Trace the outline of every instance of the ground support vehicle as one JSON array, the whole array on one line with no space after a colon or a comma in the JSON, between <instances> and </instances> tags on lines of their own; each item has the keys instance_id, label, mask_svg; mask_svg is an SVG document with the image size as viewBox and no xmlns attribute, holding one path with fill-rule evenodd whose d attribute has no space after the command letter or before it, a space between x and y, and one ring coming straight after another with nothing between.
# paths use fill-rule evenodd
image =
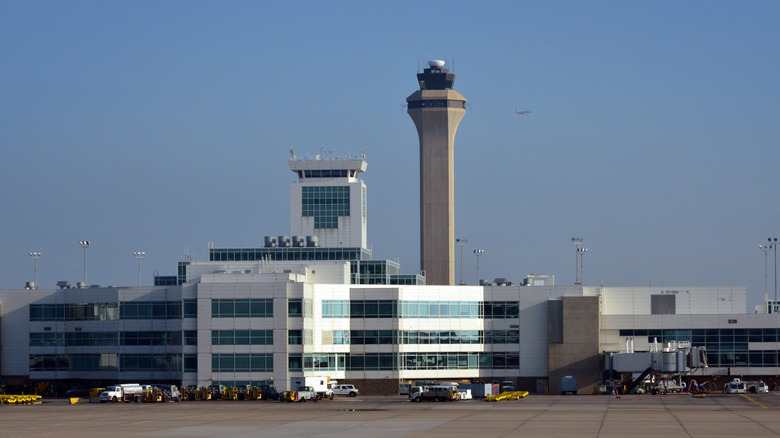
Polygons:
<instances>
[{"instance_id":1,"label":"ground support vehicle","mask_svg":"<svg viewBox=\"0 0 780 438\"><path fill-rule=\"evenodd\" d=\"M561 386L562 388L562 394L565 395L569 393L574 394L572 395L577 395L577 382L575 377L571 376L566 376L562 378Z\"/></svg>"},{"instance_id":2,"label":"ground support vehicle","mask_svg":"<svg viewBox=\"0 0 780 438\"><path fill-rule=\"evenodd\" d=\"M472 394L471 389L463 389L459 388L458 391L458 399L461 400L469 400L473 399L473 395Z\"/></svg>"},{"instance_id":3,"label":"ground support vehicle","mask_svg":"<svg viewBox=\"0 0 780 438\"><path fill-rule=\"evenodd\" d=\"M746 382L747 390L750 393L768 393L769 389L767 385L762 381L750 381Z\"/></svg>"},{"instance_id":4,"label":"ground support vehicle","mask_svg":"<svg viewBox=\"0 0 780 438\"><path fill-rule=\"evenodd\" d=\"M42 397L39 395L12 395L0 394L0 404L38 404L42 403L41 400Z\"/></svg>"},{"instance_id":5,"label":"ground support vehicle","mask_svg":"<svg viewBox=\"0 0 780 438\"><path fill-rule=\"evenodd\" d=\"M223 400L237 400L238 398L238 393L237 388L233 387L229 387L222 391L221 395Z\"/></svg>"},{"instance_id":6,"label":"ground support vehicle","mask_svg":"<svg viewBox=\"0 0 780 438\"><path fill-rule=\"evenodd\" d=\"M159 389L162 393L162 398L166 401L172 401L177 402L183 400L183 396L179 389L176 385L166 385L156 384L152 387Z\"/></svg>"},{"instance_id":7,"label":"ground support vehicle","mask_svg":"<svg viewBox=\"0 0 780 438\"><path fill-rule=\"evenodd\" d=\"M111 402L115 403L121 400L127 402L133 401L140 402L144 395L144 389L140 384L134 383L132 384L124 384L107 387L100 395L99 399L100 403Z\"/></svg>"},{"instance_id":8,"label":"ground support vehicle","mask_svg":"<svg viewBox=\"0 0 780 438\"><path fill-rule=\"evenodd\" d=\"M454 401L459 399L459 395L457 389L450 386L435 385L426 387L423 391L416 393L412 400L415 401L421 401L426 400L439 402L440 401Z\"/></svg>"},{"instance_id":9,"label":"ground support vehicle","mask_svg":"<svg viewBox=\"0 0 780 438\"><path fill-rule=\"evenodd\" d=\"M352 397L356 397L360 391L351 384L339 384L332 387L332 393L335 395L340 395Z\"/></svg>"},{"instance_id":10,"label":"ground support vehicle","mask_svg":"<svg viewBox=\"0 0 780 438\"><path fill-rule=\"evenodd\" d=\"M528 396L529 392L527 391L510 391L506 392L503 392L497 395L490 396L483 399L488 402L494 402L506 400L518 400L527 396Z\"/></svg>"},{"instance_id":11,"label":"ground support vehicle","mask_svg":"<svg viewBox=\"0 0 780 438\"><path fill-rule=\"evenodd\" d=\"M263 400L279 400L281 395L273 385L261 385L259 388L261 392L261 396Z\"/></svg>"},{"instance_id":12,"label":"ground support vehicle","mask_svg":"<svg viewBox=\"0 0 780 438\"><path fill-rule=\"evenodd\" d=\"M238 400L262 400L262 392L259 387L255 387L247 385L248 386L244 386L238 387Z\"/></svg>"},{"instance_id":13,"label":"ground support vehicle","mask_svg":"<svg viewBox=\"0 0 780 438\"><path fill-rule=\"evenodd\" d=\"M306 386L301 386L295 391L285 391L279 401L298 402L304 402L308 400L313 401L318 401L318 397L316 391L312 387Z\"/></svg>"},{"instance_id":14,"label":"ground support vehicle","mask_svg":"<svg viewBox=\"0 0 780 438\"><path fill-rule=\"evenodd\" d=\"M328 377L292 377L290 388L299 388L305 386L313 389L319 399L328 398L333 400L334 393L329 384L331 379Z\"/></svg>"}]
</instances>

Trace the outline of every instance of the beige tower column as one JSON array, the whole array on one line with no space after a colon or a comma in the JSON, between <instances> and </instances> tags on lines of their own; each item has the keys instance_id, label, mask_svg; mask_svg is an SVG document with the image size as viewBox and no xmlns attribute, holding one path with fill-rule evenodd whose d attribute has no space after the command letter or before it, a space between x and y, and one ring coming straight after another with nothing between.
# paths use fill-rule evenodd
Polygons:
<instances>
[{"instance_id":1,"label":"beige tower column","mask_svg":"<svg viewBox=\"0 0 780 438\"><path fill-rule=\"evenodd\" d=\"M455 285L454 182L454 139L459 124L465 113L465 98L451 88L455 76L443 67L443 61L431 61L423 73L417 75L421 90L417 91L407 98L408 112L417 129L420 143L420 225L421 269L426 272L426 285Z\"/></svg>"}]
</instances>

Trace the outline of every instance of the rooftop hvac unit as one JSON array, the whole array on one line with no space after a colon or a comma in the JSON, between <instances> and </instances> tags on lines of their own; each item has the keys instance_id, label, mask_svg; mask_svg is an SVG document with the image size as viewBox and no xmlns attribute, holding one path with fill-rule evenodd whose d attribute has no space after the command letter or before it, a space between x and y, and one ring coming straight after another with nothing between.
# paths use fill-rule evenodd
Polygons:
<instances>
[{"instance_id":1,"label":"rooftop hvac unit","mask_svg":"<svg viewBox=\"0 0 780 438\"><path fill-rule=\"evenodd\" d=\"M318 236L306 236L306 246L309 247L317 247L319 246L318 241Z\"/></svg>"},{"instance_id":2,"label":"rooftop hvac unit","mask_svg":"<svg viewBox=\"0 0 780 438\"><path fill-rule=\"evenodd\" d=\"M293 248L294 247L304 247L305 245L305 237L301 236L293 236L292 241Z\"/></svg>"},{"instance_id":3,"label":"rooftop hvac unit","mask_svg":"<svg viewBox=\"0 0 780 438\"><path fill-rule=\"evenodd\" d=\"M277 240L276 236L265 236L264 240L264 244L265 248L276 247L276 244Z\"/></svg>"},{"instance_id":4,"label":"rooftop hvac unit","mask_svg":"<svg viewBox=\"0 0 780 438\"><path fill-rule=\"evenodd\" d=\"M59 288L64 289L68 289L70 288L70 284L69 281L58 281L56 284Z\"/></svg>"},{"instance_id":5,"label":"rooftop hvac unit","mask_svg":"<svg viewBox=\"0 0 780 438\"><path fill-rule=\"evenodd\" d=\"M278 246L281 247L290 247L290 236L279 236L278 239Z\"/></svg>"}]
</instances>

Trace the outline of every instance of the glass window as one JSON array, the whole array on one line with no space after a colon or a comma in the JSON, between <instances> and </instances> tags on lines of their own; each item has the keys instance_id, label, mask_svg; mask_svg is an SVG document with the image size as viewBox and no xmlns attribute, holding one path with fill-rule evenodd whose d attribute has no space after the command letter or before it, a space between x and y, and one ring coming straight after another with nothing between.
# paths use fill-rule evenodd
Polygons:
<instances>
[{"instance_id":1,"label":"glass window","mask_svg":"<svg viewBox=\"0 0 780 438\"><path fill-rule=\"evenodd\" d=\"M288 317L303 317L303 299L288 299Z\"/></svg>"},{"instance_id":2,"label":"glass window","mask_svg":"<svg viewBox=\"0 0 780 438\"><path fill-rule=\"evenodd\" d=\"M302 345L303 343L303 335L302 330L289 330L288 333L288 344L291 345Z\"/></svg>"},{"instance_id":3,"label":"glass window","mask_svg":"<svg viewBox=\"0 0 780 438\"><path fill-rule=\"evenodd\" d=\"M197 299L188 299L183 301L182 305L183 309L183 314L184 318L197 318Z\"/></svg>"}]
</instances>

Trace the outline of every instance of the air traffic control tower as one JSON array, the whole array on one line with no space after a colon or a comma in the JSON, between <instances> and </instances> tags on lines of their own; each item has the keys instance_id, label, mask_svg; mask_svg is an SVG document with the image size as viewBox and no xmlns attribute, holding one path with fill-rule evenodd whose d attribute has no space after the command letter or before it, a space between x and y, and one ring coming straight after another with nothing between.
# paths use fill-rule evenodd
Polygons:
<instances>
[{"instance_id":1,"label":"air traffic control tower","mask_svg":"<svg viewBox=\"0 0 780 438\"><path fill-rule=\"evenodd\" d=\"M459 124L465 113L466 99L452 88L455 75L444 68L445 61L435 60L428 62L428 68L417 74L420 89L407 98L408 113L414 122L418 132L420 147L420 208L421 268L426 274L426 284L431 285L455 285L454 185L454 139Z\"/></svg>"}]
</instances>

